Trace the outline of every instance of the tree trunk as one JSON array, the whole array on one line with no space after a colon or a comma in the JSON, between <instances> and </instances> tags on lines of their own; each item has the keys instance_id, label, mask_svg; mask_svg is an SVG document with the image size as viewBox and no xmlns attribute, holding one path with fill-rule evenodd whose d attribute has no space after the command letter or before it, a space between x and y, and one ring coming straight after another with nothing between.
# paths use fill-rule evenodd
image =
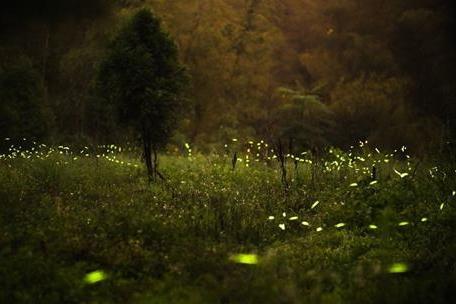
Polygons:
<instances>
[{"instance_id":1,"label":"tree trunk","mask_svg":"<svg viewBox=\"0 0 456 304\"><path fill-rule=\"evenodd\" d=\"M282 142L279 138L275 151L276 150L277 161L278 159L281 168L281 172L282 182L285 188L286 191L287 189L288 191L289 187L287 179L287 175L286 164L285 153L283 147Z\"/></svg>"},{"instance_id":2,"label":"tree trunk","mask_svg":"<svg viewBox=\"0 0 456 304\"><path fill-rule=\"evenodd\" d=\"M154 180L155 180L160 176L158 170L158 156L157 149L155 145L154 144L152 148L153 154L153 170Z\"/></svg>"},{"instance_id":3,"label":"tree trunk","mask_svg":"<svg viewBox=\"0 0 456 304\"><path fill-rule=\"evenodd\" d=\"M143 155L147 170L147 174L148 176L149 182L153 182L154 180L154 167L152 161L152 152L151 145L150 141L147 136L143 136Z\"/></svg>"}]
</instances>

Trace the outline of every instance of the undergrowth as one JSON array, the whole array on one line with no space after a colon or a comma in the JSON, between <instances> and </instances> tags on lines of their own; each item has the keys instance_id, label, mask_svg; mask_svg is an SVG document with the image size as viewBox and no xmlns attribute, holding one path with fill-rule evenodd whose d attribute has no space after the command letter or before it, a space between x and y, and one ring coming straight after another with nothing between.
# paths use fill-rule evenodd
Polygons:
<instances>
[{"instance_id":1,"label":"undergrowth","mask_svg":"<svg viewBox=\"0 0 456 304\"><path fill-rule=\"evenodd\" d=\"M187 152L183 155L163 155L160 168L166 180L149 185L143 167L134 153L114 146L104 146L98 150L85 149L75 152L64 146L52 148L40 145L26 151L14 147L0 157L0 303L449 303L456 285L456 191L455 167L451 162L419 161L407 156L404 150L390 155L362 147L356 151L346 152L332 150L318 160L305 154L298 156L288 155L288 189L282 182L280 168L272 153L266 153L267 147L251 143L248 152L241 154L233 171L230 151L206 156ZM377 172L375 179L371 177L373 165ZM242 253L250 259L235 258Z\"/></svg>"}]
</instances>

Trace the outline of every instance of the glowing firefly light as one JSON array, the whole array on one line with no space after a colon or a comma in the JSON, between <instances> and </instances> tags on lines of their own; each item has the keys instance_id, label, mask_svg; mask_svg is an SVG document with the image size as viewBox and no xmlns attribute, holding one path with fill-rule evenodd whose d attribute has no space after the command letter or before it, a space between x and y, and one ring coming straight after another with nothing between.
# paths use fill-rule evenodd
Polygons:
<instances>
[{"instance_id":1,"label":"glowing firefly light","mask_svg":"<svg viewBox=\"0 0 456 304\"><path fill-rule=\"evenodd\" d=\"M84 278L84 282L88 284L94 284L104 280L108 277L107 276L103 271L99 270L88 273Z\"/></svg>"},{"instance_id":2,"label":"glowing firefly light","mask_svg":"<svg viewBox=\"0 0 456 304\"><path fill-rule=\"evenodd\" d=\"M404 273L408 271L408 265L404 263L394 263L389 267L388 272L391 273Z\"/></svg>"},{"instance_id":3,"label":"glowing firefly light","mask_svg":"<svg viewBox=\"0 0 456 304\"><path fill-rule=\"evenodd\" d=\"M234 254L236 255L232 255L230 258L231 261L236 263L243 264L251 265L258 264L259 260L258 256L255 254Z\"/></svg>"},{"instance_id":4,"label":"glowing firefly light","mask_svg":"<svg viewBox=\"0 0 456 304\"><path fill-rule=\"evenodd\" d=\"M319 201L316 201L311 207L311 209L314 209L319 203Z\"/></svg>"}]
</instances>

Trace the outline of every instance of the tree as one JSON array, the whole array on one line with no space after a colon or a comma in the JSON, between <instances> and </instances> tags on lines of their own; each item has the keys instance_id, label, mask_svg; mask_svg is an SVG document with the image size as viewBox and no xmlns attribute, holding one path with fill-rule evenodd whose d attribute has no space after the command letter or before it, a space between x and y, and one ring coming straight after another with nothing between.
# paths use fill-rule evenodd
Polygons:
<instances>
[{"instance_id":1,"label":"tree","mask_svg":"<svg viewBox=\"0 0 456 304\"><path fill-rule=\"evenodd\" d=\"M331 134L333 126L333 114L327 105L321 101L317 87L311 90L304 90L300 88L297 90L281 87L278 91L277 99L278 103L271 116L274 121L271 126L272 131L268 131L275 137L279 139L290 140L290 146L292 142L298 150L306 149L317 150L329 144L329 135Z\"/></svg>"},{"instance_id":2,"label":"tree","mask_svg":"<svg viewBox=\"0 0 456 304\"><path fill-rule=\"evenodd\" d=\"M23 137L36 140L44 138L48 134L52 117L43 99L43 87L38 73L34 69L28 57L18 54L16 49L0 49L0 134L5 137L11 137L10 143L16 143L13 141Z\"/></svg>"},{"instance_id":3,"label":"tree","mask_svg":"<svg viewBox=\"0 0 456 304\"><path fill-rule=\"evenodd\" d=\"M130 19L113 40L108 52L100 67L98 80L102 94L118 111L120 122L130 127L139 138L143 147L143 155L150 181L162 176L157 169L158 163L157 150L166 144L177 122L178 114L183 105L182 91L187 81L185 70L179 63L177 47L168 34L161 29L159 20L148 10L142 9Z\"/></svg>"},{"instance_id":4,"label":"tree","mask_svg":"<svg viewBox=\"0 0 456 304\"><path fill-rule=\"evenodd\" d=\"M410 98L421 114L428 116L433 115L439 118L444 123L447 132L451 131L456 136L456 103L454 102L456 94L456 84L454 73L456 66L456 48L454 42L454 31L456 19L453 3L445 0L431 1L418 1L410 1L396 22L395 30L392 34L391 43L394 54L402 71L413 80L413 85Z\"/></svg>"},{"instance_id":5,"label":"tree","mask_svg":"<svg viewBox=\"0 0 456 304\"><path fill-rule=\"evenodd\" d=\"M338 128L334 138L334 143L340 147L348 147L356 141L368 140L372 145L382 148L393 149L404 145L416 152L421 151L424 145L432 146L438 143L438 138L434 135L439 133L439 124L432 119L424 119L414 112L407 99L410 84L410 80L406 78L388 77L372 75L361 77L352 81L341 82L331 93L332 103L330 107L333 112Z\"/></svg>"}]
</instances>

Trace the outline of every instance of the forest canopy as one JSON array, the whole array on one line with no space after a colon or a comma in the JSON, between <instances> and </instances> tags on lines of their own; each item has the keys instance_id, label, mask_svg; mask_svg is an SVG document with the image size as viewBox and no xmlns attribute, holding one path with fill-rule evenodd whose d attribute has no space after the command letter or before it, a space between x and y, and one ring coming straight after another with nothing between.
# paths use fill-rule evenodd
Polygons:
<instances>
[{"instance_id":1,"label":"forest canopy","mask_svg":"<svg viewBox=\"0 0 456 304\"><path fill-rule=\"evenodd\" d=\"M206 149L218 146L233 138L255 138L272 140L271 135L293 140L302 147L319 148L325 146L347 147L360 140L368 140L379 147L395 148L404 144L417 151L424 151L438 146L454 137L456 126L455 48L452 39L455 17L451 1L407 0L212 0L163 1L155 0L40 1L20 0L11 3L0 11L0 54L2 62L12 53L21 55L19 60L28 67L21 78L33 98L24 99L20 88L8 87L8 96L1 94L2 105L13 103L14 110L2 108L2 117L14 112L21 118L20 124L40 124L38 118L33 122L20 112L18 98L22 98L21 103L32 102L46 118L46 127L38 134L29 133L25 127L15 133L2 127L5 136L38 137L57 142L68 140L99 142L123 140L128 132L119 126L113 113L95 88L97 72L110 41L128 17L141 8L146 7L153 10L176 43L181 61L186 65L191 80L186 95L189 105L173 139L173 143L193 142ZM13 62L0 70L3 85L17 64Z\"/></svg>"}]
</instances>

